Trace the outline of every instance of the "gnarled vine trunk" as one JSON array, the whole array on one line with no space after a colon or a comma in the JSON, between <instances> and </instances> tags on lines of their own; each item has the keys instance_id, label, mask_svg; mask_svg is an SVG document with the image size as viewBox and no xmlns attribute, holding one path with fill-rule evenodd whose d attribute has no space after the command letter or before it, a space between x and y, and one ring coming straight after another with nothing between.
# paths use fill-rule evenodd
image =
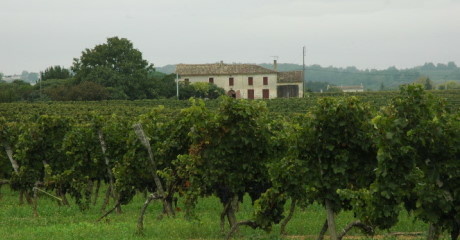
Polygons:
<instances>
[{"instance_id":1,"label":"gnarled vine trunk","mask_svg":"<svg viewBox=\"0 0 460 240\"><path fill-rule=\"evenodd\" d=\"M438 240L440 236L441 231L440 227L434 224L430 224L427 236L427 240Z\"/></svg>"},{"instance_id":2,"label":"gnarled vine trunk","mask_svg":"<svg viewBox=\"0 0 460 240\"><path fill-rule=\"evenodd\" d=\"M325 201L327 213L328 231L329 231L330 237L331 240L338 240L337 235L335 219L335 214L332 208L332 206L329 200L327 198Z\"/></svg>"},{"instance_id":3,"label":"gnarled vine trunk","mask_svg":"<svg viewBox=\"0 0 460 240\"><path fill-rule=\"evenodd\" d=\"M283 235L287 234L286 233L286 229L285 229L287 224L292 218L293 217L296 205L296 201L297 200L293 199L292 200L288 216L281 222L280 227L280 233Z\"/></svg>"}]
</instances>

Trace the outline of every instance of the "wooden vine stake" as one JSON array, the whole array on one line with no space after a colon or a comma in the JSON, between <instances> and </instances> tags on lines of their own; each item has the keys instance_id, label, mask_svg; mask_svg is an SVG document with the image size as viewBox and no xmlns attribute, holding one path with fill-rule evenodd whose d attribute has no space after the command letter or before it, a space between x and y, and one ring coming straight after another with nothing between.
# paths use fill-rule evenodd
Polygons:
<instances>
[{"instance_id":1,"label":"wooden vine stake","mask_svg":"<svg viewBox=\"0 0 460 240\"><path fill-rule=\"evenodd\" d=\"M148 137L146 135L141 124L138 123L133 125L133 127L138 138L142 144L147 150L152 167L152 171L151 172L155 182L159 196L153 195L149 196L144 205L141 211L141 215L139 221L143 221L143 215L145 214L145 210L150 202L154 199L159 198L157 199L162 199L164 207L168 216L173 216L174 213L170 205L166 201L166 197L165 192L160 179L157 174L157 167ZM143 229L143 223L139 224L138 222L138 233L142 233Z\"/></svg>"},{"instance_id":2,"label":"wooden vine stake","mask_svg":"<svg viewBox=\"0 0 460 240\"><path fill-rule=\"evenodd\" d=\"M13 152L11 148L8 143L4 142L3 144L8 157L15 172L16 173L20 172L19 171L19 166L17 162L13 157Z\"/></svg>"},{"instance_id":3,"label":"wooden vine stake","mask_svg":"<svg viewBox=\"0 0 460 240\"><path fill-rule=\"evenodd\" d=\"M102 152L105 160L105 164L107 168L107 173L109 178L110 190L112 192L112 196L116 199L117 202L118 195L115 190L114 185L113 176L112 172L110 168L110 163L106 153L107 151L106 143L105 140L104 135L101 129L98 129L98 135L101 147ZM116 209L117 213L121 213L121 206L118 204ZM99 185L98 188L96 189L99 189Z\"/></svg>"}]
</instances>

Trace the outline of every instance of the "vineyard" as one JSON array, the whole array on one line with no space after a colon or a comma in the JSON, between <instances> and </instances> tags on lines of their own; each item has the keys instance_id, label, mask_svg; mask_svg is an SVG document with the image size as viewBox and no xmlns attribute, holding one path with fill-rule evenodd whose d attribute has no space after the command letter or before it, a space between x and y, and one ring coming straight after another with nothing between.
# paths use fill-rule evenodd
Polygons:
<instances>
[{"instance_id":1,"label":"vineyard","mask_svg":"<svg viewBox=\"0 0 460 240\"><path fill-rule=\"evenodd\" d=\"M131 234L128 238L166 238L153 228L188 232L169 239L198 238L275 238L291 233L321 240L327 235L333 240L341 240L348 234L364 236L385 235L394 239L393 231L432 240L443 238L458 239L460 227L460 92L451 90L426 92L419 86L405 86L398 92L309 94L305 99L277 99L262 101L235 100L230 98L211 100L193 99L189 101L169 100L21 103L0 104L0 203L8 214L0 214L2 221L16 222L17 218L54 219L53 211L67 220L70 209L85 224L104 229L111 224ZM113 228L107 236L95 229L97 238L118 238ZM153 223L144 225L152 212L157 218ZM308 221L315 223L312 231L303 225ZM415 227L405 229L401 224ZM120 219L128 221L124 226Z\"/></svg>"}]
</instances>

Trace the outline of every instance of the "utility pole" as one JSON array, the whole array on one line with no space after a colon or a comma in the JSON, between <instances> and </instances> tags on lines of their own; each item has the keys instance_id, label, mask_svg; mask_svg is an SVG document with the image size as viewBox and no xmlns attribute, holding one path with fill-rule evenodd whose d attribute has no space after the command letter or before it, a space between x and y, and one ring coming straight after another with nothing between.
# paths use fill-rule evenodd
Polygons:
<instances>
[{"instance_id":1,"label":"utility pole","mask_svg":"<svg viewBox=\"0 0 460 240\"><path fill-rule=\"evenodd\" d=\"M302 78L303 82L302 80L303 86L303 92L302 97L305 97L305 79L306 81L305 74L305 60L306 52L306 48L307 47L303 46L303 75L302 73L303 80Z\"/></svg>"},{"instance_id":2,"label":"utility pole","mask_svg":"<svg viewBox=\"0 0 460 240\"><path fill-rule=\"evenodd\" d=\"M179 100L179 76L177 72L176 73L176 92L177 100Z\"/></svg>"}]
</instances>

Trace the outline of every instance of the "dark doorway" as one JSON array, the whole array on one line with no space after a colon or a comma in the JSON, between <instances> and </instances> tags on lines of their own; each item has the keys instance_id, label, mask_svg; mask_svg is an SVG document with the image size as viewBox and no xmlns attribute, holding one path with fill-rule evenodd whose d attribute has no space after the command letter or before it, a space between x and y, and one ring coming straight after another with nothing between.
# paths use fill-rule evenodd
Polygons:
<instances>
[{"instance_id":1,"label":"dark doorway","mask_svg":"<svg viewBox=\"0 0 460 240\"><path fill-rule=\"evenodd\" d=\"M299 86L297 85L283 85L277 87L277 97L280 98L286 98L295 97L299 97Z\"/></svg>"},{"instance_id":2,"label":"dark doorway","mask_svg":"<svg viewBox=\"0 0 460 240\"><path fill-rule=\"evenodd\" d=\"M233 90L231 90L227 92L227 94L229 97L236 98L236 92Z\"/></svg>"}]
</instances>

